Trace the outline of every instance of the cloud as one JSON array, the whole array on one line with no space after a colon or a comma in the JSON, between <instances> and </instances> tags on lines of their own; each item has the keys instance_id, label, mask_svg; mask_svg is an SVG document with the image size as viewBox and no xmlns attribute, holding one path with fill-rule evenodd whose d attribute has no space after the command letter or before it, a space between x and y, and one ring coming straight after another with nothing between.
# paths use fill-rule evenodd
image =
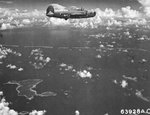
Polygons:
<instances>
[{"instance_id":1,"label":"cloud","mask_svg":"<svg viewBox=\"0 0 150 115\"><path fill-rule=\"evenodd\" d=\"M150 0L138 0L139 3L142 4L143 8L144 6L144 11L146 15L146 16L150 17Z\"/></svg>"},{"instance_id":2,"label":"cloud","mask_svg":"<svg viewBox=\"0 0 150 115\"><path fill-rule=\"evenodd\" d=\"M13 26L9 23L3 23L1 26L1 30L12 29L15 27Z\"/></svg>"},{"instance_id":3,"label":"cloud","mask_svg":"<svg viewBox=\"0 0 150 115\"><path fill-rule=\"evenodd\" d=\"M132 10L130 6L126 6L128 7L123 7L121 10L123 17L129 18L133 18L140 17L140 13L138 11L134 10Z\"/></svg>"},{"instance_id":4,"label":"cloud","mask_svg":"<svg viewBox=\"0 0 150 115\"><path fill-rule=\"evenodd\" d=\"M24 24L30 24L32 22L28 19L23 19L22 22Z\"/></svg>"},{"instance_id":5,"label":"cloud","mask_svg":"<svg viewBox=\"0 0 150 115\"><path fill-rule=\"evenodd\" d=\"M30 55L29 58L33 61L28 62L36 69L41 69L47 65L47 63L49 63L51 59L49 57L45 57L43 54L43 51L40 49L35 49L33 50L32 50Z\"/></svg>"},{"instance_id":6,"label":"cloud","mask_svg":"<svg viewBox=\"0 0 150 115\"><path fill-rule=\"evenodd\" d=\"M46 111L37 111L35 110L30 113L28 114L31 115L44 115Z\"/></svg>"},{"instance_id":7,"label":"cloud","mask_svg":"<svg viewBox=\"0 0 150 115\"><path fill-rule=\"evenodd\" d=\"M0 21L1 25L0 30L4 30L17 28L28 27L28 26L30 27L40 22L41 23L45 23L42 21L45 21L45 19L47 23L47 17L45 15L44 11L40 11L36 9L35 9L32 11L25 10L13 9L4 8L0 8Z\"/></svg>"},{"instance_id":8,"label":"cloud","mask_svg":"<svg viewBox=\"0 0 150 115\"><path fill-rule=\"evenodd\" d=\"M150 17L150 7L145 7L145 9L144 10L147 16Z\"/></svg>"},{"instance_id":9,"label":"cloud","mask_svg":"<svg viewBox=\"0 0 150 115\"><path fill-rule=\"evenodd\" d=\"M67 20L56 18L52 18L46 17L45 12L46 8L45 10L39 10L35 9L31 11L25 10L16 9L0 8L0 21L1 25L0 30L4 30L18 28L31 27L35 25L46 26L62 26L66 25L77 28L97 28L102 25L103 26L114 26L112 25L120 26L124 26L132 24L140 25L144 25L147 23L147 19L145 17L144 18L142 13L136 10L131 9L131 8L132 7L128 6L115 11L113 9L107 8L105 10L101 10L100 8L93 9L95 12L96 10L96 16L92 18L78 19L71 19ZM58 4L53 4L56 8L57 9L65 9L67 8ZM148 16L150 13L150 9L149 7L145 7L146 16Z\"/></svg>"},{"instance_id":10,"label":"cloud","mask_svg":"<svg viewBox=\"0 0 150 115\"><path fill-rule=\"evenodd\" d=\"M97 8L95 10L97 14L96 13L97 16L106 17L112 17L116 16L116 12L109 8L106 8L103 12L101 9Z\"/></svg>"},{"instance_id":11,"label":"cloud","mask_svg":"<svg viewBox=\"0 0 150 115\"><path fill-rule=\"evenodd\" d=\"M3 97L3 92L0 91L0 100L1 98L0 103L0 115L20 115L20 113L14 110L9 108L9 103L7 102L6 101ZM30 114L28 115L45 115L46 111L45 110L41 111L34 110L31 112L26 112Z\"/></svg>"},{"instance_id":12,"label":"cloud","mask_svg":"<svg viewBox=\"0 0 150 115\"><path fill-rule=\"evenodd\" d=\"M7 4L12 4L14 2L12 1L0 1L0 3Z\"/></svg>"},{"instance_id":13,"label":"cloud","mask_svg":"<svg viewBox=\"0 0 150 115\"><path fill-rule=\"evenodd\" d=\"M138 0L138 2L142 4L142 5L146 7L150 7L150 0Z\"/></svg>"},{"instance_id":14,"label":"cloud","mask_svg":"<svg viewBox=\"0 0 150 115\"><path fill-rule=\"evenodd\" d=\"M67 21L63 19L55 18L50 18L47 24L48 26L50 24L60 26L65 25L69 25L70 23L67 19Z\"/></svg>"},{"instance_id":15,"label":"cloud","mask_svg":"<svg viewBox=\"0 0 150 115\"><path fill-rule=\"evenodd\" d=\"M92 74L89 72L85 70L81 71L79 71L78 70L77 75L79 75L79 77L84 78L92 78Z\"/></svg>"}]
</instances>

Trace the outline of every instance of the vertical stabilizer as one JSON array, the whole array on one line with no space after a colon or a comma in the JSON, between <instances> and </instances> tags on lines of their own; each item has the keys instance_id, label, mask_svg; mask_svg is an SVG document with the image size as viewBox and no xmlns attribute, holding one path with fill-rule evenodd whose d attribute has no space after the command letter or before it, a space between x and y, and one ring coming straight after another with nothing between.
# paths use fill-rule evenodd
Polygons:
<instances>
[{"instance_id":1,"label":"vertical stabilizer","mask_svg":"<svg viewBox=\"0 0 150 115\"><path fill-rule=\"evenodd\" d=\"M49 16L53 15L54 13L54 8L51 4L50 7L49 5L46 11L46 15Z\"/></svg>"}]
</instances>

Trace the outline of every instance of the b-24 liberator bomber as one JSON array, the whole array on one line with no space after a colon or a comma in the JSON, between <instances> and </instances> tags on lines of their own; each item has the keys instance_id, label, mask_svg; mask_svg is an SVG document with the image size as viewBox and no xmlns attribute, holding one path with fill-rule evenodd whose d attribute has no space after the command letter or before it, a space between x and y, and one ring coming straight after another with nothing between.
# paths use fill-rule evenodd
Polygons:
<instances>
[{"instance_id":1,"label":"b-24 liberator bomber","mask_svg":"<svg viewBox=\"0 0 150 115\"><path fill-rule=\"evenodd\" d=\"M82 8L75 8L72 10L68 10L64 8L66 7L64 7L60 5L58 5L62 8L63 7L63 10L59 9L60 10L55 11L55 7L54 6L56 5L50 4L47 9L46 12L46 16L51 17L59 18L67 20L68 19L73 19L84 18L88 18L93 17L97 14L96 13L95 11L89 11Z\"/></svg>"}]
</instances>

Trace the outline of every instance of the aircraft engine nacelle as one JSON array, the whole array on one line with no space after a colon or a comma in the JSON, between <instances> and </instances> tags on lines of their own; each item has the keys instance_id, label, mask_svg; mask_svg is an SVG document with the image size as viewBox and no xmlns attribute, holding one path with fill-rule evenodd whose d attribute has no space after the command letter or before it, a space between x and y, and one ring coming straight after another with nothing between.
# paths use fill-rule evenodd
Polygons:
<instances>
[{"instance_id":1,"label":"aircraft engine nacelle","mask_svg":"<svg viewBox=\"0 0 150 115\"><path fill-rule=\"evenodd\" d=\"M95 10L94 12L89 12L89 16L94 17L96 14Z\"/></svg>"},{"instance_id":2,"label":"aircraft engine nacelle","mask_svg":"<svg viewBox=\"0 0 150 115\"><path fill-rule=\"evenodd\" d=\"M66 20L70 18L70 14L65 14L64 17L65 21Z\"/></svg>"}]
</instances>

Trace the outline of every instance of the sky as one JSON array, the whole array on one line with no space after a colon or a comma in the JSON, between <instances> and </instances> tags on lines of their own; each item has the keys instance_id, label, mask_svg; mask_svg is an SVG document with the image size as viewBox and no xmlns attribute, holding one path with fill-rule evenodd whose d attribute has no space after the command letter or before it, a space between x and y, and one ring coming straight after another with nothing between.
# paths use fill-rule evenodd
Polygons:
<instances>
[{"instance_id":1,"label":"sky","mask_svg":"<svg viewBox=\"0 0 150 115\"><path fill-rule=\"evenodd\" d=\"M91 8L95 8L97 7L103 9L107 8L111 8L115 10L120 8L123 7L127 6L131 6L131 8L136 9L140 7L142 5L137 1L139 0L0 0L0 5L4 4L8 6L6 7L30 7L28 8L32 7L34 8L39 7L39 8L48 5L46 4L55 3L61 4L65 6L71 6L69 5L73 6L76 5L74 6L79 6L79 7L81 6Z\"/></svg>"}]
</instances>

